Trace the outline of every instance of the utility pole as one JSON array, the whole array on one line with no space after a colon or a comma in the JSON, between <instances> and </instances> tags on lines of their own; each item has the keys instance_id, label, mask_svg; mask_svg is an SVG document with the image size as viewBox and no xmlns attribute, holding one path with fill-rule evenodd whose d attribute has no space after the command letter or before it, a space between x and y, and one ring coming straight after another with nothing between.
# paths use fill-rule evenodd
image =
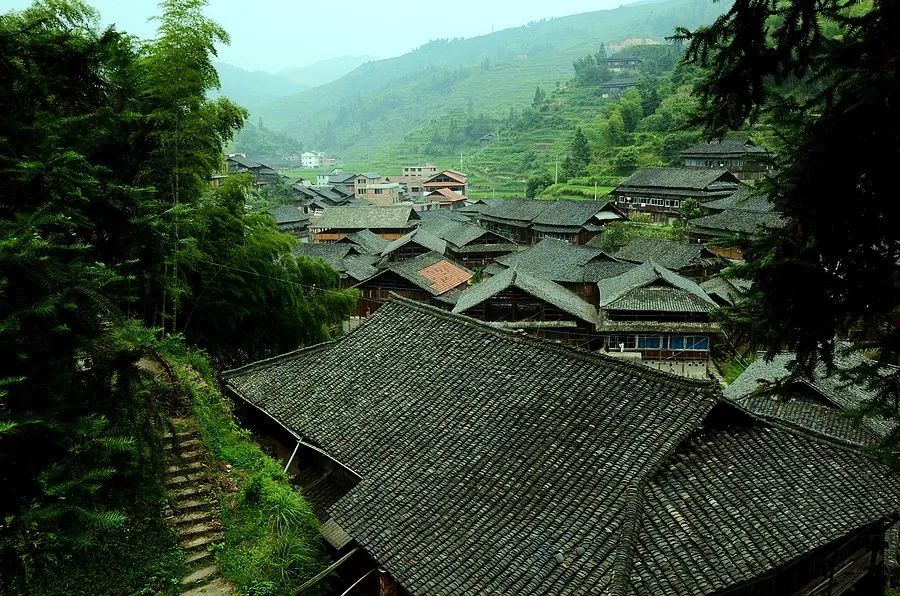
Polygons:
<instances>
[{"instance_id":1,"label":"utility pole","mask_svg":"<svg viewBox=\"0 0 900 596\"><path fill-rule=\"evenodd\" d=\"M558 184L558 170L559 160L560 159L556 158L555 163L555 169L554 184Z\"/></svg>"},{"instance_id":2,"label":"utility pole","mask_svg":"<svg viewBox=\"0 0 900 596\"><path fill-rule=\"evenodd\" d=\"M463 151L460 151L460 171L462 171L463 167Z\"/></svg>"},{"instance_id":3,"label":"utility pole","mask_svg":"<svg viewBox=\"0 0 900 596\"><path fill-rule=\"evenodd\" d=\"M596 202L597 198L597 183L595 179L594 186L594 199Z\"/></svg>"}]
</instances>

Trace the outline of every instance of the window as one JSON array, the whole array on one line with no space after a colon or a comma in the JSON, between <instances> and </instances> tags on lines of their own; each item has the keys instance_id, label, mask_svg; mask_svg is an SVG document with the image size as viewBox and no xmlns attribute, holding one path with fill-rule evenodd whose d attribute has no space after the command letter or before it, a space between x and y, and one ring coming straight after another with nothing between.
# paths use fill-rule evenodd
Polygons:
<instances>
[{"instance_id":1,"label":"window","mask_svg":"<svg viewBox=\"0 0 900 596\"><path fill-rule=\"evenodd\" d=\"M685 342L683 336L670 336L669 339L669 349L674 350L680 350L684 349Z\"/></svg>"},{"instance_id":2,"label":"window","mask_svg":"<svg viewBox=\"0 0 900 596\"><path fill-rule=\"evenodd\" d=\"M633 335L613 335L607 337L606 347L610 350L618 351L621 345L625 349L635 349L636 345L636 337Z\"/></svg>"},{"instance_id":3,"label":"window","mask_svg":"<svg viewBox=\"0 0 900 596\"><path fill-rule=\"evenodd\" d=\"M672 200L672 207L676 208L680 208L681 204L681 201L679 200Z\"/></svg>"},{"instance_id":4,"label":"window","mask_svg":"<svg viewBox=\"0 0 900 596\"><path fill-rule=\"evenodd\" d=\"M378 195L383 194L384 190L385 189L377 188L375 189L374 190L374 194Z\"/></svg>"},{"instance_id":5,"label":"window","mask_svg":"<svg viewBox=\"0 0 900 596\"><path fill-rule=\"evenodd\" d=\"M684 349L691 350L702 351L709 350L709 338L702 336L685 336L686 348Z\"/></svg>"},{"instance_id":6,"label":"window","mask_svg":"<svg viewBox=\"0 0 900 596\"><path fill-rule=\"evenodd\" d=\"M659 336L638 336L638 349L660 349L662 344L662 338Z\"/></svg>"}]
</instances>

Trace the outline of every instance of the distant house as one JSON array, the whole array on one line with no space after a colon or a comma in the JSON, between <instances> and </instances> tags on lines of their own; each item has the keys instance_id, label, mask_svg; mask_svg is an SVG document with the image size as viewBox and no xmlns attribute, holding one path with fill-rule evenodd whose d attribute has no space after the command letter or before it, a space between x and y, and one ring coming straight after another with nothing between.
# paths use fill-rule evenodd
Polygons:
<instances>
[{"instance_id":1,"label":"distant house","mask_svg":"<svg viewBox=\"0 0 900 596\"><path fill-rule=\"evenodd\" d=\"M597 310L578 295L556 283L533 275L525 271L512 268L468 288L460 295L452 312L463 314L510 329L521 329L538 336L586 347L589 345L598 321Z\"/></svg>"},{"instance_id":2,"label":"distant house","mask_svg":"<svg viewBox=\"0 0 900 596\"><path fill-rule=\"evenodd\" d=\"M382 250L381 255L384 263L391 263L411 259L429 252L434 252L443 256L446 252L447 242L419 227L392 242Z\"/></svg>"},{"instance_id":3,"label":"distant house","mask_svg":"<svg viewBox=\"0 0 900 596\"><path fill-rule=\"evenodd\" d=\"M619 275L635 267L633 263L624 262L596 248L573 244L553 238L547 238L523 251L511 253L497 259L495 264L486 267L486 272L492 275L498 274L509 268L514 268L526 271L538 277L555 282L574 292L592 305L597 306L597 282L603 279Z\"/></svg>"},{"instance_id":4,"label":"distant house","mask_svg":"<svg viewBox=\"0 0 900 596\"><path fill-rule=\"evenodd\" d=\"M402 188L402 195L406 198L413 200L422 198L424 195L423 178L418 176L389 176L384 179L390 183L398 183Z\"/></svg>"},{"instance_id":5,"label":"distant house","mask_svg":"<svg viewBox=\"0 0 900 596\"><path fill-rule=\"evenodd\" d=\"M354 194L352 191L352 187L355 182L355 174L339 171L334 171L329 173L323 173L317 174L317 184L322 185L343 185L347 187L349 194Z\"/></svg>"},{"instance_id":6,"label":"distant house","mask_svg":"<svg viewBox=\"0 0 900 596\"><path fill-rule=\"evenodd\" d=\"M720 275L715 275L700 284L701 288L720 306L734 306L743 300L745 295L751 286L751 282L748 280Z\"/></svg>"},{"instance_id":7,"label":"distant house","mask_svg":"<svg viewBox=\"0 0 900 596\"><path fill-rule=\"evenodd\" d=\"M742 185L738 190L725 198L704 203L703 208L707 215L692 219L689 223L689 234L692 241L706 244L709 250L721 256L732 259L743 259L741 248L732 239L744 237L763 230L783 227L787 222L766 197L755 194L751 188Z\"/></svg>"},{"instance_id":8,"label":"distant house","mask_svg":"<svg viewBox=\"0 0 900 596\"><path fill-rule=\"evenodd\" d=\"M615 78L599 84L598 92L601 98L608 99L616 98L622 95L630 89L636 87L637 83L637 80L633 78Z\"/></svg>"},{"instance_id":9,"label":"distant house","mask_svg":"<svg viewBox=\"0 0 900 596\"><path fill-rule=\"evenodd\" d=\"M434 201L438 203L441 208L446 208L455 209L464 206L466 201L466 197L458 192L445 188L439 188L428 193L424 197L426 201Z\"/></svg>"},{"instance_id":10,"label":"distant house","mask_svg":"<svg viewBox=\"0 0 900 596\"><path fill-rule=\"evenodd\" d=\"M403 177L416 178L420 180L420 181L425 178L429 178L437 173L437 167L433 164L427 163L423 166L406 166L402 167Z\"/></svg>"},{"instance_id":11,"label":"distant house","mask_svg":"<svg viewBox=\"0 0 900 596\"><path fill-rule=\"evenodd\" d=\"M606 66L611 72L618 72L638 70L642 67L642 60L636 57L620 56L618 57L609 57L602 60L602 65Z\"/></svg>"},{"instance_id":12,"label":"distant house","mask_svg":"<svg viewBox=\"0 0 900 596\"><path fill-rule=\"evenodd\" d=\"M467 176L463 173L452 170L444 170L444 171L434 174L426 178L422 184L426 194L440 189L448 189L464 196L468 196L467 183Z\"/></svg>"},{"instance_id":13,"label":"distant house","mask_svg":"<svg viewBox=\"0 0 900 596\"><path fill-rule=\"evenodd\" d=\"M308 238L309 234L309 216L300 209L296 207L287 205L269 209L268 212L274 219L277 227L281 231L289 233L302 239Z\"/></svg>"},{"instance_id":14,"label":"distant house","mask_svg":"<svg viewBox=\"0 0 900 596\"><path fill-rule=\"evenodd\" d=\"M745 406L723 396L714 383L677 377L603 355L554 344L400 298L391 298L368 322L342 338L225 372L228 393L247 406L255 431L287 459L301 489L321 517L323 534L340 557L355 556L354 574L334 579L332 590L372 594L622 594L648 596L676 594L809 595L884 594L885 529L900 515L900 480L881 460L826 435L752 414Z\"/></svg>"},{"instance_id":15,"label":"distant house","mask_svg":"<svg viewBox=\"0 0 900 596\"><path fill-rule=\"evenodd\" d=\"M472 278L473 272L453 262L436 252L427 252L414 258L393 263L372 277L354 287L361 293L357 306L357 316L366 317L376 312L383 302L387 301L392 293L414 300L432 304L447 310L452 309L461 292Z\"/></svg>"},{"instance_id":16,"label":"distant house","mask_svg":"<svg viewBox=\"0 0 900 596\"><path fill-rule=\"evenodd\" d=\"M389 206L384 207L370 206L366 207L340 206L325 209L319 218L311 222L310 227L313 233L314 241L325 243L338 241L351 234L364 230L368 230L388 240L396 240L410 231L419 219L417 213L409 206Z\"/></svg>"},{"instance_id":17,"label":"distant house","mask_svg":"<svg viewBox=\"0 0 900 596\"><path fill-rule=\"evenodd\" d=\"M771 164L766 161L770 153L764 148L757 145L747 137L717 140L698 144L690 147L680 152L684 167L726 169L742 180L756 180L762 178L771 168Z\"/></svg>"},{"instance_id":18,"label":"distant house","mask_svg":"<svg viewBox=\"0 0 900 596\"><path fill-rule=\"evenodd\" d=\"M244 156L240 154L235 154L229 156L226 160L226 170L229 175L240 174L249 174L253 176L255 186L260 187L276 183L279 179L279 175L276 170L268 166L248 159Z\"/></svg>"},{"instance_id":19,"label":"distant house","mask_svg":"<svg viewBox=\"0 0 900 596\"><path fill-rule=\"evenodd\" d=\"M724 267L725 261L709 250L701 245L684 243L660 238L644 237L636 237L612 255L618 259L639 264L652 261L683 276L693 279L698 282L704 281Z\"/></svg>"},{"instance_id":20,"label":"distant house","mask_svg":"<svg viewBox=\"0 0 900 596\"><path fill-rule=\"evenodd\" d=\"M610 202L579 201L564 200L550 201L531 199L498 199L483 201L469 209L473 218L486 228L520 243L533 244L547 238L554 238L577 244L585 244L601 232L609 222L625 219L625 215Z\"/></svg>"},{"instance_id":21,"label":"distant house","mask_svg":"<svg viewBox=\"0 0 900 596\"><path fill-rule=\"evenodd\" d=\"M329 157L326 153L315 151L306 151L301 154L301 167L313 169L323 167L332 167L336 163L334 159Z\"/></svg>"},{"instance_id":22,"label":"distant house","mask_svg":"<svg viewBox=\"0 0 900 596\"><path fill-rule=\"evenodd\" d=\"M310 258L322 260L329 264L340 275L342 288L349 288L377 274L379 270L374 266L379 257L365 253L355 245L342 243L323 244L309 243L301 243L295 250L295 254Z\"/></svg>"},{"instance_id":23,"label":"distant house","mask_svg":"<svg viewBox=\"0 0 900 596\"><path fill-rule=\"evenodd\" d=\"M670 219L678 216L683 202L690 198L702 203L729 196L738 189L739 181L733 174L724 169L654 168L645 168L637 171L611 191L617 205L624 210L648 213L658 220Z\"/></svg>"},{"instance_id":24,"label":"distant house","mask_svg":"<svg viewBox=\"0 0 900 596\"><path fill-rule=\"evenodd\" d=\"M337 242L354 245L363 254L376 255L380 256L384 249L390 245L391 241L385 239L367 229L365 229L346 236Z\"/></svg>"},{"instance_id":25,"label":"distant house","mask_svg":"<svg viewBox=\"0 0 900 596\"><path fill-rule=\"evenodd\" d=\"M439 217L435 218L423 219L419 229L425 231L446 242L446 255L468 268L483 268L497 258L517 251L518 245L509 239L470 222L456 220L449 217Z\"/></svg>"},{"instance_id":26,"label":"distant house","mask_svg":"<svg viewBox=\"0 0 900 596\"><path fill-rule=\"evenodd\" d=\"M690 377L707 378L712 339L721 334L719 325L711 320L710 313L719 306L694 282L652 262L648 261L620 275L598 281L599 324L597 330L603 337L607 352L640 358L643 363L658 369Z\"/></svg>"}]
</instances>

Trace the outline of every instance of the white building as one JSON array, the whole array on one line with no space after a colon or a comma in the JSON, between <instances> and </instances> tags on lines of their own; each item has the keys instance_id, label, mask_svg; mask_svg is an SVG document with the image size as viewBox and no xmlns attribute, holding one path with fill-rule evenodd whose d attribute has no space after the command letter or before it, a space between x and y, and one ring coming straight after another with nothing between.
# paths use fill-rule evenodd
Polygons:
<instances>
[{"instance_id":1,"label":"white building","mask_svg":"<svg viewBox=\"0 0 900 596\"><path fill-rule=\"evenodd\" d=\"M301 166L305 168L312 168L329 167L334 165L334 159L329 157L325 153L314 151L306 151L301 154Z\"/></svg>"}]
</instances>

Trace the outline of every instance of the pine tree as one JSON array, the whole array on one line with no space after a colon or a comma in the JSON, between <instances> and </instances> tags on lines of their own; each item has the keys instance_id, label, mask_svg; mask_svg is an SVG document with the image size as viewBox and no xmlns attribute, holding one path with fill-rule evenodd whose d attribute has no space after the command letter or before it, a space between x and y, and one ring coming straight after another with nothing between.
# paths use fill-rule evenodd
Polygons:
<instances>
[{"instance_id":1,"label":"pine tree","mask_svg":"<svg viewBox=\"0 0 900 596\"><path fill-rule=\"evenodd\" d=\"M591 149L588 141L581 127L577 127L570 146L570 154L576 167L578 172L582 172L591 161L592 157Z\"/></svg>"},{"instance_id":2,"label":"pine tree","mask_svg":"<svg viewBox=\"0 0 900 596\"><path fill-rule=\"evenodd\" d=\"M545 98L545 92L538 86L536 89L532 105L535 108L540 106L544 102Z\"/></svg>"}]
</instances>

